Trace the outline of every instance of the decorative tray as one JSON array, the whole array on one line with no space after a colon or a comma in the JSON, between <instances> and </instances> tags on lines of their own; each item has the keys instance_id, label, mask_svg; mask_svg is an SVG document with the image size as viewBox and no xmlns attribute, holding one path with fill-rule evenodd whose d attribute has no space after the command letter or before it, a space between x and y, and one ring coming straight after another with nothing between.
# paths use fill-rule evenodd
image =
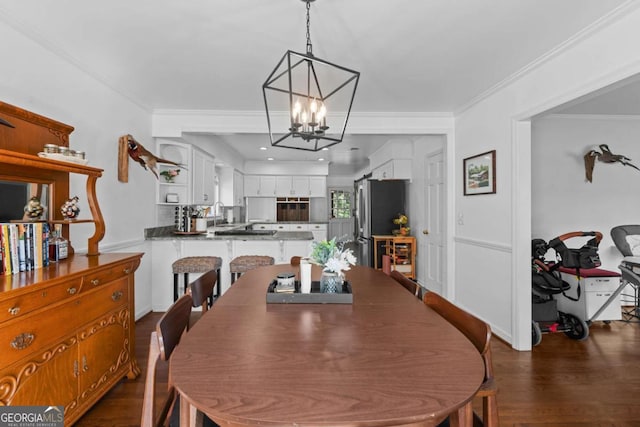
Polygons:
<instances>
[{"instance_id":1,"label":"decorative tray","mask_svg":"<svg viewBox=\"0 0 640 427\"><path fill-rule=\"evenodd\" d=\"M277 286L277 280L273 280L269 285L266 295L266 303L297 303L320 304L351 304L353 301L353 296L351 286L348 281L344 281L343 287L341 293L320 293L320 281L311 281L311 293L300 293L300 282L295 280L295 287L293 292L286 292L278 291Z\"/></svg>"},{"instance_id":2,"label":"decorative tray","mask_svg":"<svg viewBox=\"0 0 640 427\"><path fill-rule=\"evenodd\" d=\"M51 159L66 162L74 163L84 165L88 165L88 160L58 153L52 153L38 152L38 157Z\"/></svg>"}]
</instances>

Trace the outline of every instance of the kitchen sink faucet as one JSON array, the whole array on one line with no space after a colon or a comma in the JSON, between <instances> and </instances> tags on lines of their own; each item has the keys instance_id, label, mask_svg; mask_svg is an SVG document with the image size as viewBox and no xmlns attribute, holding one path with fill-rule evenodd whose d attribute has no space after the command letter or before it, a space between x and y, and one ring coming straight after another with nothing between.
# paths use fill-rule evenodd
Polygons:
<instances>
[{"instance_id":1,"label":"kitchen sink faucet","mask_svg":"<svg viewBox=\"0 0 640 427\"><path fill-rule=\"evenodd\" d=\"M213 224L214 228L216 225L217 211L216 207L220 206L220 215L223 216L222 208L226 207L225 206L222 202L218 201L216 201L213 206Z\"/></svg>"}]
</instances>

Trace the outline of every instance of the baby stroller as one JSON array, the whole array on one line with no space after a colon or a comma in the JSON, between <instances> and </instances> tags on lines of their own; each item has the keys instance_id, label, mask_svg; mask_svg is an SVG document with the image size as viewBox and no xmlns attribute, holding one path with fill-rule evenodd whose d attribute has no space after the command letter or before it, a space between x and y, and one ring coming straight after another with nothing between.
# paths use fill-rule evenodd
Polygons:
<instances>
[{"instance_id":1,"label":"baby stroller","mask_svg":"<svg viewBox=\"0 0 640 427\"><path fill-rule=\"evenodd\" d=\"M564 293L571 287L562 278L558 269L562 267L575 268L578 275L580 269L594 268L601 265L598 253L598 247L602 237L601 232L573 232L567 233L553 239L548 243L541 239L532 239L532 345L536 346L541 342L543 333L563 332L569 337L576 340L585 340L589 334L588 324L582 319L572 314L558 311L554 295L562 294L566 297L572 298ZM570 238L583 236L594 236L584 246L578 249L567 248L564 241ZM552 248L556 254L556 260L550 262L545 259L545 254Z\"/></svg>"}]
</instances>

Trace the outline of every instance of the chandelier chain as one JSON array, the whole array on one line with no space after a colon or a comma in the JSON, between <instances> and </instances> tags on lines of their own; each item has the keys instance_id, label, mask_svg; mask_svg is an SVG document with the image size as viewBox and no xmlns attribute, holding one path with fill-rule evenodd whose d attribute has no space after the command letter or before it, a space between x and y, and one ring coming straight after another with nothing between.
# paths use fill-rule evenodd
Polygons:
<instances>
[{"instance_id":1,"label":"chandelier chain","mask_svg":"<svg viewBox=\"0 0 640 427\"><path fill-rule=\"evenodd\" d=\"M313 56L312 51L312 46L310 32L310 1L306 1L306 51L308 55Z\"/></svg>"}]
</instances>

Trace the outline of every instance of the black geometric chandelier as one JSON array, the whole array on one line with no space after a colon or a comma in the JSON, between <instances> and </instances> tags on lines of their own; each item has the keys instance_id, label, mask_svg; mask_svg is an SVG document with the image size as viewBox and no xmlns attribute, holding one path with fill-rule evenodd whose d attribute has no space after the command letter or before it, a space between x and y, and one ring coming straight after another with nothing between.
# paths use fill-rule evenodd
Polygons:
<instances>
[{"instance_id":1,"label":"black geometric chandelier","mask_svg":"<svg viewBox=\"0 0 640 427\"><path fill-rule=\"evenodd\" d=\"M359 78L360 73L313 56L310 35L310 5L314 0L302 0L306 5L306 55L288 50L271 73L263 85L263 93L271 143L274 146L311 151L317 151L339 143L343 139ZM287 111L288 120L278 112Z\"/></svg>"}]
</instances>

